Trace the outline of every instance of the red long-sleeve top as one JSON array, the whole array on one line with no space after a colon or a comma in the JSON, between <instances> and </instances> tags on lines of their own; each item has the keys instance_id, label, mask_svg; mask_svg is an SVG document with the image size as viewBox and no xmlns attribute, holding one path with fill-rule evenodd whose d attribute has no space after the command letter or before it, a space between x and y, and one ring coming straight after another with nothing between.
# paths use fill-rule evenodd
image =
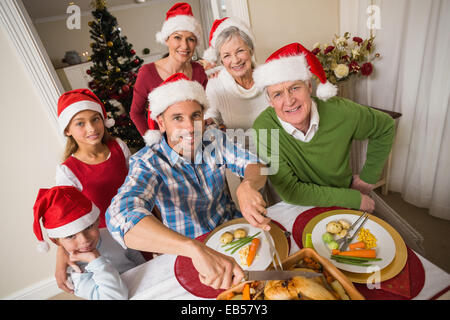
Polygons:
<instances>
[{"instance_id":1,"label":"red long-sleeve top","mask_svg":"<svg viewBox=\"0 0 450 320\"><path fill-rule=\"evenodd\" d=\"M152 90L160 85L164 81L158 73L154 62L148 64L144 65L140 68L134 87L132 105L130 111L130 116L136 127L142 136L143 136L148 129L148 116L147 112L148 102L148 95ZM192 80L196 80L198 82L206 89L208 78L202 66L198 63L191 61L192 69ZM157 125L155 122L155 126L157 129Z\"/></svg>"}]
</instances>

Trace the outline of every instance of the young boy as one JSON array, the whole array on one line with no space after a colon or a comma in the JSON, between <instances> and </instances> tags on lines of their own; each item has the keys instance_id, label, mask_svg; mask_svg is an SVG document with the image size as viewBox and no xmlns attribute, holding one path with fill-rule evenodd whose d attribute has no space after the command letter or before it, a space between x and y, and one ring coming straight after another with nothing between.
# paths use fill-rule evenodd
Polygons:
<instances>
[{"instance_id":1,"label":"young boy","mask_svg":"<svg viewBox=\"0 0 450 320\"><path fill-rule=\"evenodd\" d=\"M40 189L34 207L34 223L33 227L35 235L40 242L38 250L42 252L48 251L49 247L44 240L40 223L41 219L49 237L55 244L64 248L73 263L72 267L68 268L68 285L73 287L75 295L89 300L110 299L116 300L121 299L128 299L128 289L121 279L120 274L146 261L139 252L122 248L110 235L106 229L98 229L100 210L76 188L71 186L59 186L48 189Z\"/></svg>"}]
</instances>

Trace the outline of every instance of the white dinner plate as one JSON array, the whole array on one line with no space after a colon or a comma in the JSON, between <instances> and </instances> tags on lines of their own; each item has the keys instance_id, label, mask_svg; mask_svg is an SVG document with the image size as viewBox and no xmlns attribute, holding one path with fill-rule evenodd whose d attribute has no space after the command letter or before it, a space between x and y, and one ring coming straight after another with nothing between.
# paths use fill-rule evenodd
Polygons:
<instances>
[{"instance_id":1,"label":"white dinner plate","mask_svg":"<svg viewBox=\"0 0 450 320\"><path fill-rule=\"evenodd\" d=\"M337 268L351 272L360 273L371 273L384 268L389 265L394 258L396 250L394 241L390 234L379 224L369 218L364 225L363 228L368 229L377 238L377 245L374 249L376 250L376 257L383 259L380 261L373 261L367 262L373 265L369 267L358 266L340 263L330 258L331 254L331 251L323 241L322 236L326 231L326 225L332 221L345 220L352 224L360 217L358 215L348 214L338 214L327 217L318 222L312 231L312 242L315 250L322 256L330 260ZM358 242L357 235L352 242Z\"/></svg>"},{"instance_id":2,"label":"white dinner plate","mask_svg":"<svg viewBox=\"0 0 450 320\"><path fill-rule=\"evenodd\" d=\"M264 270L271 264L272 260L270 254L270 247L264 234L262 230L258 228L254 227L249 224L233 224L222 229L211 236L206 243L207 246L217 251L229 256L232 256L239 265L245 270ZM231 250L225 251L229 246L222 247L223 245L220 240L221 235L227 231L233 234L234 230L238 229L240 228L244 229L247 233L248 236L251 236L259 232L260 232L256 238L260 238L260 245L258 249L254 260L250 267L244 266L240 263L239 252L239 248L234 254L230 254Z\"/></svg>"}]
</instances>

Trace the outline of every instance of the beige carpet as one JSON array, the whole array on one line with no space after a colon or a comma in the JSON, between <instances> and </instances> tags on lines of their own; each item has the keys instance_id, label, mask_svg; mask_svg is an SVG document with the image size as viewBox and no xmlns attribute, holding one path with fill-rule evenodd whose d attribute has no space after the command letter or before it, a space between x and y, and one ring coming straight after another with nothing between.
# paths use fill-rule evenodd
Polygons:
<instances>
[{"instance_id":1,"label":"beige carpet","mask_svg":"<svg viewBox=\"0 0 450 320\"><path fill-rule=\"evenodd\" d=\"M450 221L437 218L428 214L429 209L419 208L404 201L399 193L389 192L388 196L383 196L379 190L376 190L377 194L387 203L403 218L424 237L425 257L426 258L450 274L450 243L449 239L450 231Z\"/></svg>"}]
</instances>

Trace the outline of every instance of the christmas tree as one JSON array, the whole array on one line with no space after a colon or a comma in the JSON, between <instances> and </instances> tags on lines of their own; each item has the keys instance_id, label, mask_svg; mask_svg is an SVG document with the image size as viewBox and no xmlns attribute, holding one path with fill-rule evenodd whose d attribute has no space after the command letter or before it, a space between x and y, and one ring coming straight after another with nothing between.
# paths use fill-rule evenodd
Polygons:
<instances>
[{"instance_id":1,"label":"christmas tree","mask_svg":"<svg viewBox=\"0 0 450 320\"><path fill-rule=\"evenodd\" d=\"M86 72L93 78L89 83L89 87L103 102L109 117L112 117L115 121L115 125L109 130L112 135L118 137L124 141L132 151L136 151L145 145L143 140L133 123L129 114L133 96L133 87L137 76L137 72L144 61L137 56L130 43L127 42L127 37L121 34L121 28L118 26L117 19L108 12L105 0L96 0L91 3L96 8L92 13L95 19L89 23L91 38L95 41L90 44L92 51L90 58L94 65Z\"/></svg>"}]
</instances>

